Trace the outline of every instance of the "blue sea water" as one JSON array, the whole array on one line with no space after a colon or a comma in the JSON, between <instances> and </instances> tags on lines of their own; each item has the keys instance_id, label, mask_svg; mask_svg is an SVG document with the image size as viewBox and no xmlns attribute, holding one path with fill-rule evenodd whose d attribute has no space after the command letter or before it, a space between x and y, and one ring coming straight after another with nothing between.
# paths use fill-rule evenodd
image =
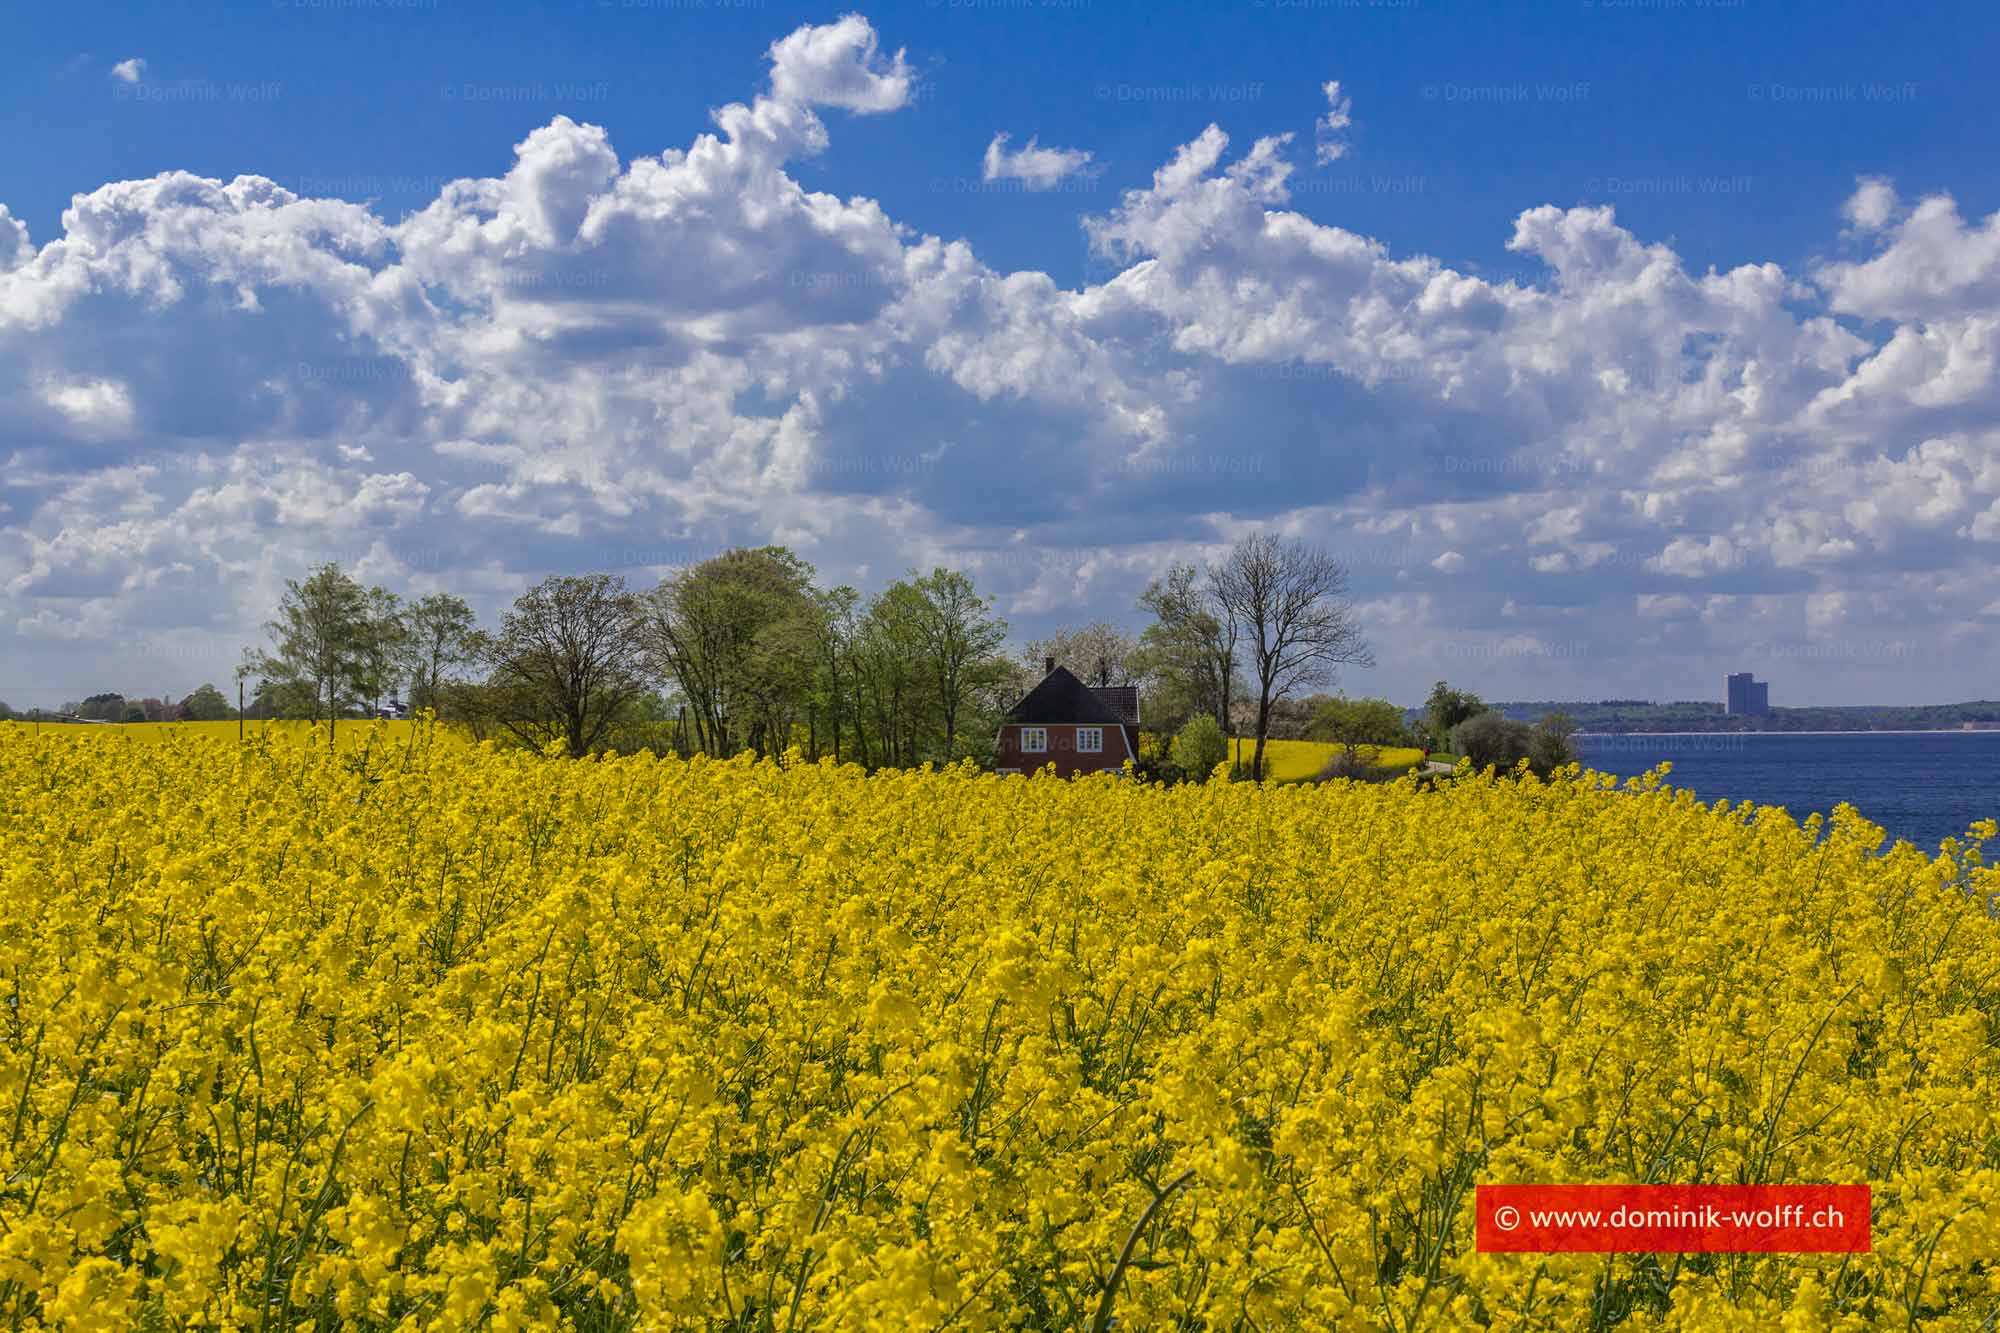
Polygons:
<instances>
[{"instance_id":1,"label":"blue sea water","mask_svg":"<svg viewBox=\"0 0 2000 1333\"><path fill-rule=\"evenodd\" d=\"M1641 775L1664 761L1672 764L1670 784L1693 791L1703 802L1724 799L1784 807L1797 820L1845 801L1889 833L1933 853L1944 836L1962 836L1973 821L2000 817L2000 732L1916 732L1585 735L1575 738L1585 766L1621 776Z\"/></svg>"}]
</instances>

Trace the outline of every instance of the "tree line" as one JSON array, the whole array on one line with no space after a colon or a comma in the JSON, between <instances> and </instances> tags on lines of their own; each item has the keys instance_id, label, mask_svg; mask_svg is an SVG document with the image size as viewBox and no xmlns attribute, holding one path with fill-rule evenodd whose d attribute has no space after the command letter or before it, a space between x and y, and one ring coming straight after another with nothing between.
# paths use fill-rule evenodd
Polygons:
<instances>
[{"instance_id":1,"label":"tree line","mask_svg":"<svg viewBox=\"0 0 2000 1333\"><path fill-rule=\"evenodd\" d=\"M849 586L820 587L814 567L783 546L733 549L637 590L611 573L551 576L528 589L488 627L458 595L439 591L408 601L328 563L287 584L262 648L246 654L237 675L256 684L244 715L328 721L377 714L391 700L491 735L576 756L641 747L728 757L746 750L779 755L790 747L875 768L990 756L1001 719L1053 659L1092 685L1138 685L1146 729L1169 736L1200 716L1254 744L1247 769L1261 774L1267 739L1287 731L1307 692L1330 683L1340 667L1373 665L1338 560L1302 541L1256 534L1207 565L1177 564L1146 586L1137 603L1148 620L1136 634L1104 621L1061 629L1010 653L1007 624L963 571L912 572L868 597ZM195 692L202 717L236 715L212 683Z\"/></svg>"}]
</instances>

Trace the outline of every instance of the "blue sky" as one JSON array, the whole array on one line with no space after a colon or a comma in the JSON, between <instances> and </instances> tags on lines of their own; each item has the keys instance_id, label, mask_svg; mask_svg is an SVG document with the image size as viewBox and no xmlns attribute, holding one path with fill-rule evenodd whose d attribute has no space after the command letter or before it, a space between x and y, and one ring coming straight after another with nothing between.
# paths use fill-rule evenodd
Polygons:
<instances>
[{"instance_id":1,"label":"blue sky","mask_svg":"<svg viewBox=\"0 0 2000 1333\"><path fill-rule=\"evenodd\" d=\"M1133 625L1144 579L1258 526L1316 539L1349 558L1382 666L1343 683L1411 703L1440 674L1497 697L1710 697L1739 665L1774 679L1774 702L1881 702L1985 696L2000 603L1985 574L1999 530L1995 7L1606 2L1500 7L1424 1L1199 6L951 3L840 8L624 1L555 6L288 1L230 6L18 6L0 60L0 650L0 697L18 705L145 683L178 691L225 672L283 580L328 557L407 591L459 587L490 613L541 573L613 564L642 584L679 559L737 541L781 540L864 588L917 563L969 566L1022 634L1101 615Z\"/></svg>"},{"instance_id":2,"label":"blue sky","mask_svg":"<svg viewBox=\"0 0 2000 1333\"><path fill-rule=\"evenodd\" d=\"M1623 221L1702 266L1765 258L1792 266L1832 246L1830 219L1858 175L1891 175L1917 188L1953 188L1969 212L2000 206L2000 99L1991 72L2000 48L2000 6L1947 3L1912 13L1874 3L1560 3L1501 6L1440 0L1267 4L940 3L870 7L886 44L905 46L925 88L920 112L847 129L801 179L836 192L864 189L913 227L973 240L989 263L1080 281L1089 262L1075 214L1134 184L1212 120L1239 137L1310 122L1325 109L1319 85L1337 77L1361 110L1351 165L1357 192L1301 197L1302 211L1453 262L1509 271L1504 220L1533 205L1614 202ZM678 146L711 108L742 97L775 36L846 12L838 6L582 0L548 5L285 0L285 4L20 5L0 65L8 201L38 237L50 235L71 194L171 169L331 185L343 197L377 197L390 215L429 203L440 180L504 171L514 142L558 112L604 126L625 154ZM950 186L971 174L996 125L1089 149L1105 168L1095 190L1014 199L1006 209ZM278 87L269 103L119 100L104 71L135 54L152 81ZM1741 199L1656 191L1654 181L1683 175L1749 184ZM1422 180L1411 193L1375 190L1373 177Z\"/></svg>"}]
</instances>

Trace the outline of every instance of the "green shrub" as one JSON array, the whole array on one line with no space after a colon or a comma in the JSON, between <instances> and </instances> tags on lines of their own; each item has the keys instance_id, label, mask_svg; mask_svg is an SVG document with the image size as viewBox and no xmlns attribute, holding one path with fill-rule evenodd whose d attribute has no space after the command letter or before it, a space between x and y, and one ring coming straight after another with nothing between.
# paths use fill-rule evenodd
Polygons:
<instances>
[{"instance_id":1,"label":"green shrub","mask_svg":"<svg viewBox=\"0 0 2000 1333\"><path fill-rule=\"evenodd\" d=\"M1462 721L1452 731L1453 747L1478 769L1494 766L1504 770L1513 768L1521 759L1528 759L1532 771L1543 776L1574 760L1566 719L1553 715L1536 726L1511 719L1489 710Z\"/></svg>"},{"instance_id":2,"label":"green shrub","mask_svg":"<svg viewBox=\"0 0 2000 1333\"><path fill-rule=\"evenodd\" d=\"M1172 749L1172 763L1185 775L1197 781L1205 780L1228 756L1228 743L1218 722L1210 715L1200 714L1190 719L1174 738Z\"/></svg>"},{"instance_id":3,"label":"green shrub","mask_svg":"<svg viewBox=\"0 0 2000 1333\"><path fill-rule=\"evenodd\" d=\"M1387 700L1370 698L1350 699L1342 697L1328 701L1321 705L1307 729L1310 738L1349 747L1367 745L1396 747L1418 744L1405 725L1403 710Z\"/></svg>"},{"instance_id":4,"label":"green shrub","mask_svg":"<svg viewBox=\"0 0 2000 1333\"><path fill-rule=\"evenodd\" d=\"M1374 765L1353 752L1341 750L1314 776L1314 781L1321 782L1338 779L1349 779L1362 782L1392 782L1404 775L1407 769Z\"/></svg>"}]
</instances>

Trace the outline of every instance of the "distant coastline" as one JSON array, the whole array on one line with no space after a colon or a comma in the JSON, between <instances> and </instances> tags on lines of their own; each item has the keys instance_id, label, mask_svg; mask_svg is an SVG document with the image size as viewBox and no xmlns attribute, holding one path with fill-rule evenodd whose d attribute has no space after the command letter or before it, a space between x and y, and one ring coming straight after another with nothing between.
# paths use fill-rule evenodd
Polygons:
<instances>
[{"instance_id":1,"label":"distant coastline","mask_svg":"<svg viewBox=\"0 0 2000 1333\"><path fill-rule=\"evenodd\" d=\"M1654 731L1626 730L1592 731L1579 730L1571 734L1578 739L1605 738L1625 736L1705 738L1758 736L1763 737L1886 735L1925 735L2000 736L2000 726L1976 727L1941 726L1924 728L1879 728L1857 727L1821 730L1799 730L1771 729Z\"/></svg>"},{"instance_id":2,"label":"distant coastline","mask_svg":"<svg viewBox=\"0 0 2000 1333\"><path fill-rule=\"evenodd\" d=\"M1519 721L1534 722L1550 714L1563 714L1578 735L1720 735L1898 733L1957 733L2000 732L2000 701L1981 700L1944 704L1908 705L1774 706L1764 713L1729 713L1720 702L1698 701L1655 702L1630 698L1592 701L1520 701L1491 703L1489 707Z\"/></svg>"}]
</instances>

